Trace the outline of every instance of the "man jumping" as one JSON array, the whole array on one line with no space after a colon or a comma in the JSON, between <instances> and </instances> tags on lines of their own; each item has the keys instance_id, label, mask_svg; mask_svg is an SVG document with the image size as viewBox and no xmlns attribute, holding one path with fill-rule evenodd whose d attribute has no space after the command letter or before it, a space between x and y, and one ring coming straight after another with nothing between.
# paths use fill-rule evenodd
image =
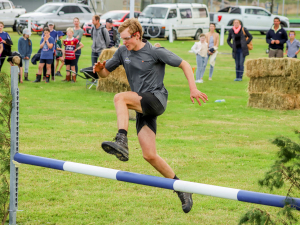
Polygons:
<instances>
[{"instance_id":1,"label":"man jumping","mask_svg":"<svg viewBox=\"0 0 300 225\"><path fill-rule=\"evenodd\" d=\"M194 97L201 106L200 98L204 102L208 100L206 94L200 92L197 88L194 79L192 68L188 63L173 53L163 48L158 48L153 46L148 42L142 39L142 27L137 19L127 19L119 28L119 32L123 41L123 45L115 53L111 59L106 62L97 62L94 66L94 72L97 72L100 77L105 78L120 65L124 66L129 83L132 91L119 93L115 95L114 100L117 116L118 133L115 138L115 142L103 142L102 147L107 153L115 155L120 161L128 161L129 157L129 153L127 141L127 136L129 116L128 109L136 110L136 126L139 142L142 149L144 159L149 162L152 166L166 178L179 179L175 174L170 166L157 154L155 141L156 135L156 123L157 117L165 111L167 104L168 93L164 86L163 81L165 73L165 65L167 64L174 67L178 67L182 69L188 81L190 89L190 99L194 104ZM192 193L176 192L181 201L183 211L187 214L191 209L193 204L192 197Z\"/></svg>"}]
</instances>

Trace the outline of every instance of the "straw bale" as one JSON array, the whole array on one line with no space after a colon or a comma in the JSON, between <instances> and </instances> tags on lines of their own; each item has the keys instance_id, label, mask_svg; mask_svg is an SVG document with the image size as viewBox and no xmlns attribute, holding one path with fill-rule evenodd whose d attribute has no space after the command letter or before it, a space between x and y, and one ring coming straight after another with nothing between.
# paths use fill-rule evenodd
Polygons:
<instances>
[{"instance_id":1,"label":"straw bale","mask_svg":"<svg viewBox=\"0 0 300 225\"><path fill-rule=\"evenodd\" d=\"M251 77L249 83L248 92L251 93L260 93L264 92L273 93L289 94L293 94L295 95L300 94L300 79L298 80L293 79L290 77L261 77L255 78Z\"/></svg>"},{"instance_id":2,"label":"straw bale","mask_svg":"<svg viewBox=\"0 0 300 225\"><path fill-rule=\"evenodd\" d=\"M275 93L250 93L248 102L248 106L257 108L276 109L285 110L300 109L300 94L298 95L294 95Z\"/></svg>"},{"instance_id":3,"label":"straw bale","mask_svg":"<svg viewBox=\"0 0 300 225\"><path fill-rule=\"evenodd\" d=\"M118 68L111 73L109 75L107 78L99 78L97 86L97 91L101 91L117 93L131 90L128 82L124 67L123 66L119 66ZM99 60L102 62L111 58L117 49L118 48L109 48L111 49L107 49L103 50L100 56Z\"/></svg>"},{"instance_id":4,"label":"straw bale","mask_svg":"<svg viewBox=\"0 0 300 225\"><path fill-rule=\"evenodd\" d=\"M296 59L292 58L260 58L256 59L251 59L246 61L246 75L251 78L252 77L289 77L292 79L300 79L300 61Z\"/></svg>"}]
</instances>

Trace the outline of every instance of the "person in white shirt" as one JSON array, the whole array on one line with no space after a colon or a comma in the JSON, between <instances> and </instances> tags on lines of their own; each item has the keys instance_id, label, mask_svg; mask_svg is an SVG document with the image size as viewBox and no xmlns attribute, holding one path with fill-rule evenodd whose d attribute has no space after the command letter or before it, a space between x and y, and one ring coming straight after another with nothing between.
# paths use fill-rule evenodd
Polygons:
<instances>
[{"instance_id":1,"label":"person in white shirt","mask_svg":"<svg viewBox=\"0 0 300 225\"><path fill-rule=\"evenodd\" d=\"M197 66L196 75L196 83L203 83L203 76L205 71L207 56L208 49L208 45L206 42L206 38L205 34L201 34L199 38L201 40L198 42L196 42L192 48L192 50L196 55Z\"/></svg>"}]
</instances>

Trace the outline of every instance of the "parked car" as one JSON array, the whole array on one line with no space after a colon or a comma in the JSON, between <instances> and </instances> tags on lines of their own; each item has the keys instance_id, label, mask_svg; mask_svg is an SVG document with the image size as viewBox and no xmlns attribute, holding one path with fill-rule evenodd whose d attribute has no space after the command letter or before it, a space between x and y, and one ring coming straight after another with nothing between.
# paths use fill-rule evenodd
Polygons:
<instances>
[{"instance_id":1,"label":"parked car","mask_svg":"<svg viewBox=\"0 0 300 225\"><path fill-rule=\"evenodd\" d=\"M219 31L222 25L227 26L232 26L235 19L239 19L243 25L251 30L259 31L263 33L269 30L273 24L274 17L279 17L281 21L281 25L284 27L290 27L289 19L286 17L272 14L268 11L262 7L250 6L235 6L233 7L229 6L219 10L216 14L211 13L211 17L216 26L217 31Z\"/></svg>"},{"instance_id":2,"label":"parked car","mask_svg":"<svg viewBox=\"0 0 300 225\"><path fill-rule=\"evenodd\" d=\"M115 27L119 27L124 21L130 17L130 11L128 10L115 10L107 12L100 17L100 23L102 24L106 24L106 20L107 18L111 18L113 20L113 24ZM85 23L83 27L84 33L84 35L89 36L91 36L92 22L92 20L88 21L90 22ZM140 13L139 11L135 11L134 13L134 17L137 18L139 17Z\"/></svg>"},{"instance_id":3,"label":"parked car","mask_svg":"<svg viewBox=\"0 0 300 225\"><path fill-rule=\"evenodd\" d=\"M30 18L32 22L32 30L36 32L41 31L49 22L53 22L55 25L54 29L61 31L65 31L69 27L73 27L73 18L77 16L80 20L80 26L83 26L83 24L91 19L93 15L91 10L88 5L81 4L75 3L46 3L38 8L33 12L28 13L21 15L18 19L18 26L23 28L28 26L28 19Z\"/></svg>"},{"instance_id":4,"label":"parked car","mask_svg":"<svg viewBox=\"0 0 300 225\"><path fill-rule=\"evenodd\" d=\"M0 21L2 21L5 25L5 27L13 27L13 30L16 31L16 18L25 13L26 13L26 9L24 8L16 8L12 2L8 0L0 0Z\"/></svg>"},{"instance_id":5,"label":"parked car","mask_svg":"<svg viewBox=\"0 0 300 225\"><path fill-rule=\"evenodd\" d=\"M144 30L144 37L147 38L155 37L164 38L169 38L169 27L171 23L173 26L172 32L174 41L178 37L192 37L196 40L198 39L200 34L208 31L209 24L210 20L207 6L203 4L156 4L148 5L142 12L139 18Z\"/></svg>"}]
</instances>

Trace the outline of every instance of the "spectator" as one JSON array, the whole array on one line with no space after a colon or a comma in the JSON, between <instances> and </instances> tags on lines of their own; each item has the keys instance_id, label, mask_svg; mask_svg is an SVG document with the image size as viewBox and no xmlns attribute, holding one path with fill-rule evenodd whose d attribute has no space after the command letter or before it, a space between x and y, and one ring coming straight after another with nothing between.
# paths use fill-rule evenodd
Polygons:
<instances>
[{"instance_id":1,"label":"spectator","mask_svg":"<svg viewBox=\"0 0 300 225\"><path fill-rule=\"evenodd\" d=\"M295 31L290 31L289 34L290 39L285 43L287 43L286 50L287 57L293 58L297 58L297 54L299 53L300 42L299 41L295 39L296 34Z\"/></svg>"},{"instance_id":2,"label":"spectator","mask_svg":"<svg viewBox=\"0 0 300 225\"><path fill-rule=\"evenodd\" d=\"M75 17L73 20L74 28L74 35L73 37L77 39L80 43L84 32L84 30L80 28L80 22L79 18ZM79 58L81 54L81 49L79 48L79 44L75 47L79 50L77 50L75 55L76 57L76 61L75 70L77 74L78 72L78 64Z\"/></svg>"},{"instance_id":3,"label":"spectator","mask_svg":"<svg viewBox=\"0 0 300 225\"><path fill-rule=\"evenodd\" d=\"M22 61L23 66L24 64L24 75L25 81L30 81L28 78L29 64L32 52L32 42L29 38L31 34L30 30L27 28L26 27L23 31L23 37L20 37L18 43L18 51L21 55Z\"/></svg>"},{"instance_id":4,"label":"spectator","mask_svg":"<svg viewBox=\"0 0 300 225\"><path fill-rule=\"evenodd\" d=\"M2 39L1 42L3 46L3 51L1 55L0 64L0 72L6 57L6 56L10 57L11 55L11 47L13 44L9 35L7 32L3 31L4 25L4 23L2 22L0 22L0 38Z\"/></svg>"},{"instance_id":5,"label":"spectator","mask_svg":"<svg viewBox=\"0 0 300 225\"><path fill-rule=\"evenodd\" d=\"M108 47L110 43L110 39L108 31L105 28L105 26L101 26L100 21L100 16L96 15L94 15L92 19L93 26L91 30L91 37L93 41L92 48L92 52L91 56L92 60L92 67L98 61L98 57L99 57L103 49L107 48Z\"/></svg>"},{"instance_id":6,"label":"spectator","mask_svg":"<svg viewBox=\"0 0 300 225\"><path fill-rule=\"evenodd\" d=\"M55 76L59 76L63 77L62 76L60 72L64 64L64 52L62 48L62 42L61 40L65 34L61 31L56 32L58 33L58 39L56 45L56 54L55 59L56 57L55 72L56 70L55 75ZM61 62L61 65L59 66L59 62ZM58 65L59 67L59 68L57 71Z\"/></svg>"},{"instance_id":7,"label":"spectator","mask_svg":"<svg viewBox=\"0 0 300 225\"><path fill-rule=\"evenodd\" d=\"M275 17L274 20L274 24L271 29L267 32L266 39L266 41L269 45L269 57L282 58L283 58L283 54L284 44L288 39L287 34L284 28L281 27L280 23L280 19L277 17Z\"/></svg>"},{"instance_id":8,"label":"spectator","mask_svg":"<svg viewBox=\"0 0 300 225\"><path fill-rule=\"evenodd\" d=\"M110 38L110 43L108 47L109 48L114 47L114 46L118 48L120 44L120 35L117 28L113 26L113 22L111 18L107 18L109 19L106 19L106 28L108 31Z\"/></svg>"},{"instance_id":9,"label":"spectator","mask_svg":"<svg viewBox=\"0 0 300 225\"><path fill-rule=\"evenodd\" d=\"M47 27L45 27L43 37L40 43L41 52L40 61L38 69L38 73L36 75L36 80L33 82L40 82L41 80L41 75L44 65L46 64L47 71L46 74L46 83L49 83L50 79L51 70L51 66L53 62L54 50L55 41L53 37L50 36L50 29Z\"/></svg>"},{"instance_id":10,"label":"spectator","mask_svg":"<svg viewBox=\"0 0 300 225\"><path fill-rule=\"evenodd\" d=\"M66 79L67 82L71 80L71 75L69 70L75 71L76 59L76 52L85 46L75 38L74 37L74 32L73 28L68 28L67 31L67 39L63 41L65 48L65 63L67 72ZM76 81L76 75L77 74L73 73L72 78L72 83L75 83ZM78 46L79 45L78 49L76 46Z\"/></svg>"},{"instance_id":11,"label":"spectator","mask_svg":"<svg viewBox=\"0 0 300 225\"><path fill-rule=\"evenodd\" d=\"M235 60L236 68L236 79L233 81L242 81L243 74L244 70L244 65L245 57L250 54L249 53L248 46L247 46L251 41L253 37L245 27L242 27L240 20L235 19L233 23L233 28L229 30L228 38L227 41L228 45L232 48L232 55ZM246 40L246 35L248 38L247 42ZM232 39L233 43L230 43Z\"/></svg>"},{"instance_id":12,"label":"spectator","mask_svg":"<svg viewBox=\"0 0 300 225\"><path fill-rule=\"evenodd\" d=\"M206 38L205 34L200 34L199 38L200 40L200 41L194 44L192 48L192 50L196 55L197 66L196 77L196 83L203 83L203 77L205 70L205 63L207 60L208 45L206 42Z\"/></svg>"},{"instance_id":13,"label":"spectator","mask_svg":"<svg viewBox=\"0 0 300 225\"><path fill-rule=\"evenodd\" d=\"M15 65L19 67L19 83L23 83L23 77L22 79L23 71L22 57L21 54L18 52L12 52L10 57L8 57L7 61L9 62L11 66L14 66Z\"/></svg>"},{"instance_id":14,"label":"spectator","mask_svg":"<svg viewBox=\"0 0 300 225\"><path fill-rule=\"evenodd\" d=\"M216 57L218 52L217 51L219 44L219 34L215 32L215 25L216 24L212 23L210 25L210 32L206 33L206 41L208 44L208 55L206 63L204 67L205 67L205 69L209 59L210 57L210 65L209 80L212 80L212 77L215 64Z\"/></svg>"},{"instance_id":15,"label":"spectator","mask_svg":"<svg viewBox=\"0 0 300 225\"><path fill-rule=\"evenodd\" d=\"M49 22L48 25L48 27L50 31L50 35L54 40L53 56L53 60L54 58L56 47L56 42L58 39L57 32L58 31L54 30L54 24L53 22ZM55 77L54 71L55 73L54 66L54 59L51 65L51 80L53 81L55 80L54 75ZM43 80L45 80L46 76L46 65L45 63L43 70ZM44 35L43 33L42 37L42 39Z\"/></svg>"},{"instance_id":16,"label":"spectator","mask_svg":"<svg viewBox=\"0 0 300 225\"><path fill-rule=\"evenodd\" d=\"M2 41L2 39L0 36L0 58L2 54L4 49ZM1 65L1 60L0 63Z\"/></svg>"}]
</instances>

